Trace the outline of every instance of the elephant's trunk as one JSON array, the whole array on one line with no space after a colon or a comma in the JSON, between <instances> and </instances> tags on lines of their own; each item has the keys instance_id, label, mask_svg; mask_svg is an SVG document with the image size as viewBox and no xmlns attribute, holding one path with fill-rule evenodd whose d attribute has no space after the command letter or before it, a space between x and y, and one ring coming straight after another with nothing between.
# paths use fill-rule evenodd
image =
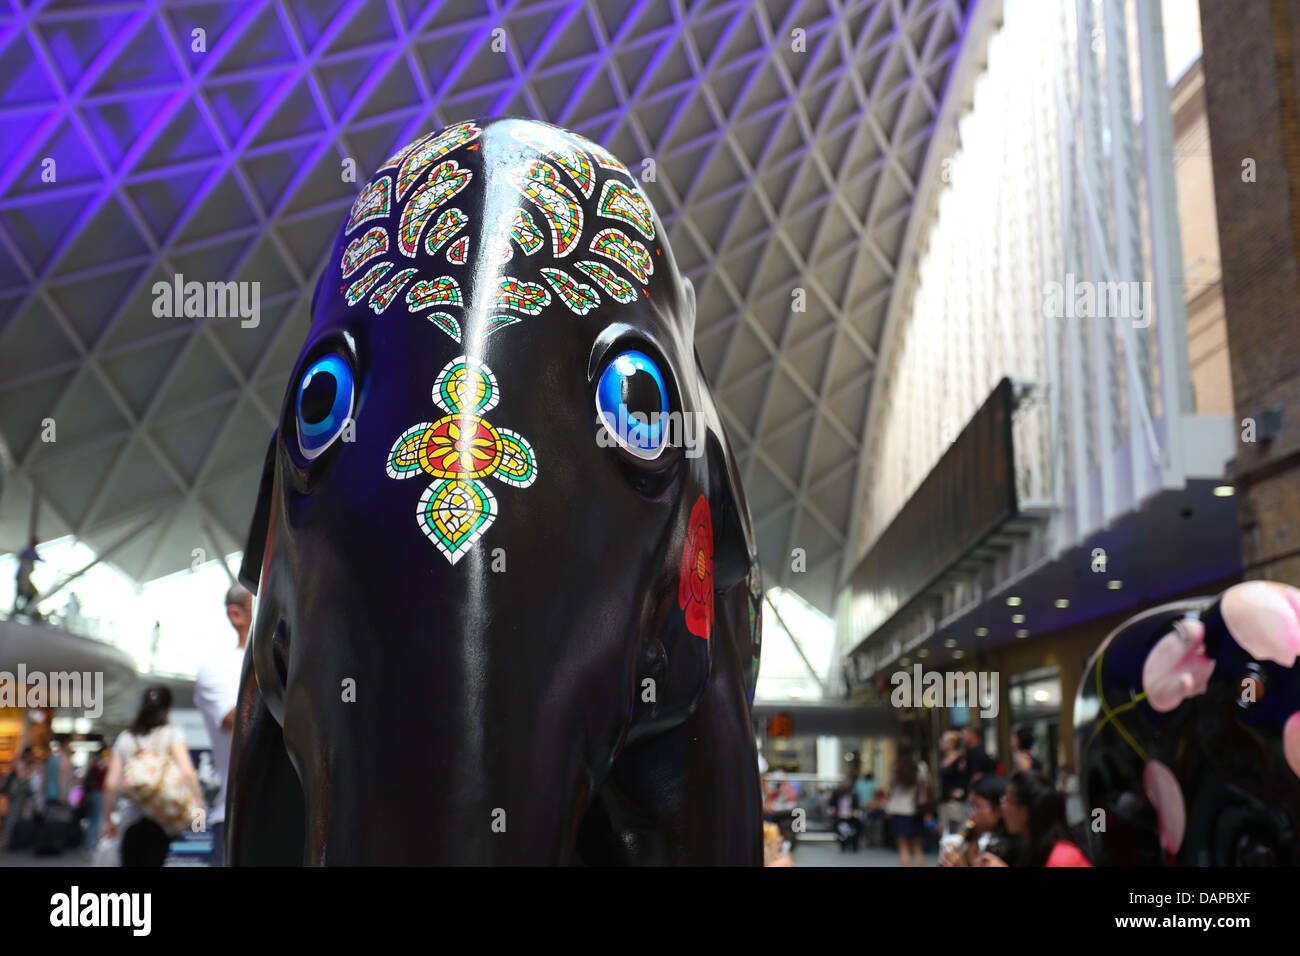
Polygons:
<instances>
[{"instance_id":1,"label":"elephant's trunk","mask_svg":"<svg viewBox=\"0 0 1300 956\"><path fill-rule=\"evenodd\" d=\"M305 862L332 864L560 864L570 862L577 829L592 788L593 727L614 728L618 711L572 690L578 674L564 666L551 642L506 613L471 614L463 604L449 611L441 626L414 621L401 641L395 632L320 620L290 636L283 719L285 741L303 787L306 816ZM483 624L475 629L464 623L477 617Z\"/></svg>"}]
</instances>

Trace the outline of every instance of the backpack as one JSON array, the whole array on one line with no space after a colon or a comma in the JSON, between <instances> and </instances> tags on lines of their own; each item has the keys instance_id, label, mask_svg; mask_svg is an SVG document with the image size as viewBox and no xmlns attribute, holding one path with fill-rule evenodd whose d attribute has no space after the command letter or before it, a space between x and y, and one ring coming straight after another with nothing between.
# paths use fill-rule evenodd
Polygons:
<instances>
[{"instance_id":1,"label":"backpack","mask_svg":"<svg viewBox=\"0 0 1300 956\"><path fill-rule=\"evenodd\" d=\"M159 825L170 836L177 836L186 829L194 818L194 812L200 808L190 787L169 752L159 753L146 745L143 738L135 737L137 750L126 762L123 769L121 792L149 818Z\"/></svg>"}]
</instances>

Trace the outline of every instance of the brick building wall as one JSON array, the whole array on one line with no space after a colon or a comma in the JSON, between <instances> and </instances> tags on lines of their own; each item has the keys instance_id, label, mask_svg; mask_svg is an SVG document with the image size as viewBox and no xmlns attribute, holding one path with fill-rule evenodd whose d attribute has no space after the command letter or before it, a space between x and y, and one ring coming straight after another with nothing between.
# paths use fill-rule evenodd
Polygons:
<instances>
[{"instance_id":1,"label":"brick building wall","mask_svg":"<svg viewBox=\"0 0 1300 956\"><path fill-rule=\"evenodd\" d=\"M1281 405L1286 419L1272 441L1242 442L1228 477L1239 487L1243 560L1250 578L1266 577L1300 586L1300 0L1264 0L1250 4L1201 0L1203 64L1219 234L1223 293L1236 418L1258 418L1264 410Z\"/></svg>"}]
</instances>

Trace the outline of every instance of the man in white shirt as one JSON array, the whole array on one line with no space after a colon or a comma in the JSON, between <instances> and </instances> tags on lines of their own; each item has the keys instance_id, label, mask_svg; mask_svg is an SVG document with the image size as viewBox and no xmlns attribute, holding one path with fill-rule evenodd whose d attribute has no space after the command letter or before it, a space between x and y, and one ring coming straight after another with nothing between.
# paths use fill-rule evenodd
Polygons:
<instances>
[{"instance_id":1,"label":"man in white shirt","mask_svg":"<svg viewBox=\"0 0 1300 956\"><path fill-rule=\"evenodd\" d=\"M225 806L234 721L245 648L252 619L252 595L240 585L234 583L226 594L226 613L237 635L238 643L217 653L202 665L197 673L194 694L195 702L203 717L212 745L212 759L221 783L207 822L212 841L211 866L224 866Z\"/></svg>"}]
</instances>

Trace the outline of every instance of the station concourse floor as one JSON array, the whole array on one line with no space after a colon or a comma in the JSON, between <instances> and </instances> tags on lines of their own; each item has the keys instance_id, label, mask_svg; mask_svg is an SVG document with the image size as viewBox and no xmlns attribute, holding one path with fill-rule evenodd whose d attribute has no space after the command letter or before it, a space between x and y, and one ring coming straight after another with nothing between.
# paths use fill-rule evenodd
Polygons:
<instances>
[{"instance_id":1,"label":"station concourse floor","mask_svg":"<svg viewBox=\"0 0 1300 956\"><path fill-rule=\"evenodd\" d=\"M837 843L831 842L802 842L795 851L794 862L795 867L815 868L828 867L900 867L899 855L896 850L882 847L860 847L856 853L842 853ZM925 854L925 867L938 866L938 854Z\"/></svg>"}]
</instances>

